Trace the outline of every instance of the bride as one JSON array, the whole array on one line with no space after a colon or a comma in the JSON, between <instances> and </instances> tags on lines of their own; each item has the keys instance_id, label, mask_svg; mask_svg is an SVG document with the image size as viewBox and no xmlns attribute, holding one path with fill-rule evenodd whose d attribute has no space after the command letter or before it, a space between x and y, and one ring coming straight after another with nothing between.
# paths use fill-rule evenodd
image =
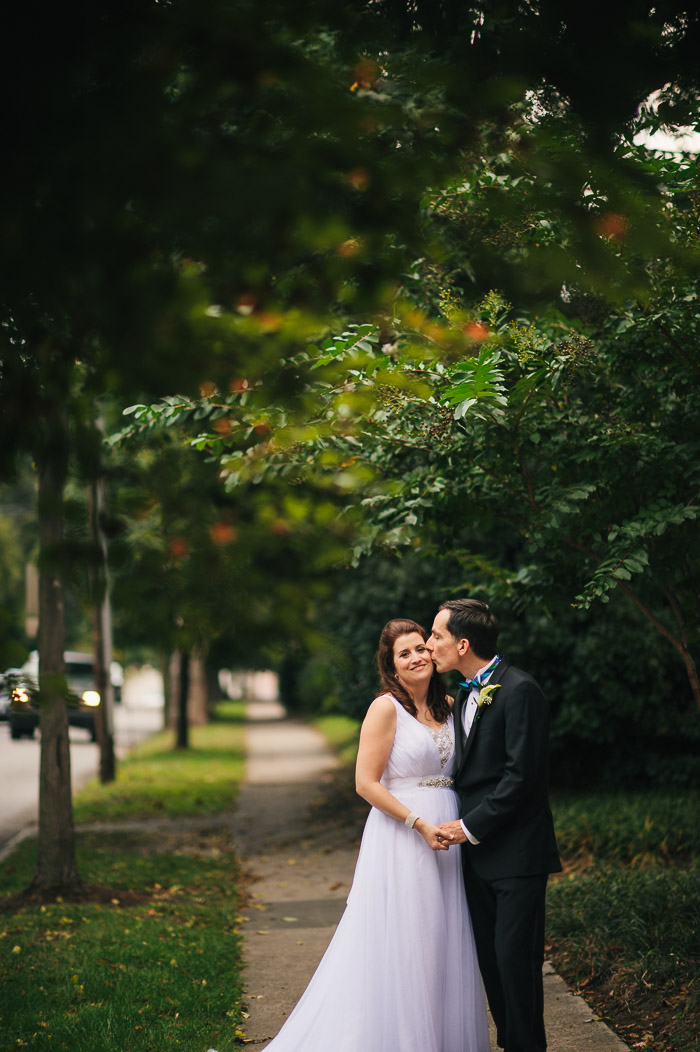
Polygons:
<instances>
[{"instance_id":1,"label":"bride","mask_svg":"<svg viewBox=\"0 0 700 1052\"><path fill-rule=\"evenodd\" d=\"M267 1052L434 1052L490 1052L485 1003L463 888L460 852L439 835L438 825L458 817L457 799L450 780L454 761L454 736L451 706L425 644L427 633L413 620L395 619L384 627L379 640L378 663L383 692L372 701L362 726L356 769L357 792L371 804L347 906L330 945L303 995Z\"/></svg>"}]
</instances>

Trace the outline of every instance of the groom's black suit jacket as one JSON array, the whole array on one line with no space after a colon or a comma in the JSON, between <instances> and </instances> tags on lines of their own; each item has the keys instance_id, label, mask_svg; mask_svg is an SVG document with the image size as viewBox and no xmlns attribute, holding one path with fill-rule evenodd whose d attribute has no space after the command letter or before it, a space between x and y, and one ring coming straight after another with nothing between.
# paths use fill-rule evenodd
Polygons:
<instances>
[{"instance_id":1,"label":"groom's black suit jacket","mask_svg":"<svg viewBox=\"0 0 700 1052\"><path fill-rule=\"evenodd\" d=\"M489 684L501 684L492 694L492 703L483 706L463 744L462 711L469 694L461 688L457 693L454 710L457 766L454 781L460 801L460 815L470 833L480 841L478 845L465 844L473 869L485 880L561 871L548 797L549 737L549 710L541 690L533 677L502 660L489 678Z\"/></svg>"}]
</instances>

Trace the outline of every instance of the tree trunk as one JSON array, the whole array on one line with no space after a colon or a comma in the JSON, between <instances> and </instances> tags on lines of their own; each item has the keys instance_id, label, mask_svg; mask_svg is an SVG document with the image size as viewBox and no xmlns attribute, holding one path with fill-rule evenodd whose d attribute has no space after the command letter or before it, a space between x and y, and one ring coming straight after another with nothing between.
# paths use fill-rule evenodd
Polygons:
<instances>
[{"instance_id":1,"label":"tree trunk","mask_svg":"<svg viewBox=\"0 0 700 1052\"><path fill-rule=\"evenodd\" d=\"M101 525L101 517L104 504L104 483L102 478L92 480L90 491L90 531L96 560L90 571L91 597L96 686L102 701L96 712L97 734L100 752L99 770L101 783L105 784L115 779L116 767L114 745L113 692L111 680L112 642L111 611L108 586L106 541Z\"/></svg>"},{"instance_id":2,"label":"tree trunk","mask_svg":"<svg viewBox=\"0 0 700 1052\"><path fill-rule=\"evenodd\" d=\"M59 417L56 421L53 444L45 453L39 468L39 488L38 501L40 548L39 569L39 628L38 633L41 740L38 843L36 867L30 890L46 893L65 893L77 890L82 886L75 862L75 842L72 805L69 737L64 672L65 622L62 557L62 531L63 497L66 474L66 441L65 421Z\"/></svg>"},{"instance_id":3,"label":"tree trunk","mask_svg":"<svg viewBox=\"0 0 700 1052\"><path fill-rule=\"evenodd\" d=\"M678 637L665 625L660 620L624 582L618 581L618 586L624 593L646 617L657 631L674 647L684 664L692 694L699 712L700 712L700 679L696 663L688 645L688 638L687 625L676 600L668 586L662 588L669 602L674 616L678 622L680 631Z\"/></svg>"},{"instance_id":4,"label":"tree trunk","mask_svg":"<svg viewBox=\"0 0 700 1052\"><path fill-rule=\"evenodd\" d=\"M207 725L210 720L208 687L204 657L204 652L198 648L191 652L189 667L188 714L189 727Z\"/></svg>"},{"instance_id":5,"label":"tree trunk","mask_svg":"<svg viewBox=\"0 0 700 1052\"><path fill-rule=\"evenodd\" d=\"M189 652L182 650L180 654L178 692L177 729L176 742L176 749L187 749L189 745L189 731L188 708L189 688L190 674L189 676L190 656Z\"/></svg>"},{"instance_id":6,"label":"tree trunk","mask_svg":"<svg viewBox=\"0 0 700 1052\"><path fill-rule=\"evenodd\" d=\"M213 718L217 705L225 696L219 681L219 669L209 661L204 662L204 671L206 682L206 691L207 713L209 719Z\"/></svg>"},{"instance_id":7,"label":"tree trunk","mask_svg":"<svg viewBox=\"0 0 700 1052\"><path fill-rule=\"evenodd\" d=\"M160 650L158 663L163 682L163 693L164 697L163 714L163 729L172 728L174 724L173 713L174 709L172 676L171 672L172 668L172 654Z\"/></svg>"},{"instance_id":8,"label":"tree trunk","mask_svg":"<svg viewBox=\"0 0 700 1052\"><path fill-rule=\"evenodd\" d=\"M100 695L101 702L96 714L97 736L100 750L99 773L101 783L105 784L114 780L116 776L116 763L114 745L113 712L113 690L110 673L111 665L111 621L108 596L101 601L94 604L92 613L93 621L93 650L95 661L95 673L96 687Z\"/></svg>"}]
</instances>

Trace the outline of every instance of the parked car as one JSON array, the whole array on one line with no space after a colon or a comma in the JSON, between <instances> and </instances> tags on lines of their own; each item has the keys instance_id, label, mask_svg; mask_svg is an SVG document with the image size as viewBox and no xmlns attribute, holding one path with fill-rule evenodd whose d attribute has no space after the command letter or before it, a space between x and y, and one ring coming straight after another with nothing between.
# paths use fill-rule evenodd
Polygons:
<instances>
[{"instance_id":1,"label":"parked car","mask_svg":"<svg viewBox=\"0 0 700 1052\"><path fill-rule=\"evenodd\" d=\"M93 741L97 741L97 713L102 700L95 684L95 668L93 655L75 652L66 652L64 656L66 680L69 688L68 722L70 726L82 727L88 730ZM39 712L36 700L38 677L38 654L33 651L11 690L8 717L11 738L18 739L25 735L32 737L39 723Z\"/></svg>"},{"instance_id":2,"label":"parked car","mask_svg":"<svg viewBox=\"0 0 700 1052\"><path fill-rule=\"evenodd\" d=\"M10 704L11 700L11 693L15 686L20 683L23 674L21 668L10 668L0 674L0 721L7 721L9 717Z\"/></svg>"}]
</instances>

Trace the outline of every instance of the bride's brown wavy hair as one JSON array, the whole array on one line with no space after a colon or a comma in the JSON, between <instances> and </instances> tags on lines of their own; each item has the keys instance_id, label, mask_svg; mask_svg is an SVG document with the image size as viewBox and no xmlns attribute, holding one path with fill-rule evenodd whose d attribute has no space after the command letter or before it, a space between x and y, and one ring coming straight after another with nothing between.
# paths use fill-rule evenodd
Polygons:
<instances>
[{"instance_id":1,"label":"bride's brown wavy hair","mask_svg":"<svg viewBox=\"0 0 700 1052\"><path fill-rule=\"evenodd\" d=\"M429 635L422 626L410 619L393 619L384 626L380 635L377 656L377 662L382 693L391 693L411 715L416 716L417 710L411 695L397 680L393 654L394 643L399 636L416 632L426 641ZM435 720L443 724L451 713L444 684L438 673L434 671L428 687L427 704Z\"/></svg>"}]
</instances>

